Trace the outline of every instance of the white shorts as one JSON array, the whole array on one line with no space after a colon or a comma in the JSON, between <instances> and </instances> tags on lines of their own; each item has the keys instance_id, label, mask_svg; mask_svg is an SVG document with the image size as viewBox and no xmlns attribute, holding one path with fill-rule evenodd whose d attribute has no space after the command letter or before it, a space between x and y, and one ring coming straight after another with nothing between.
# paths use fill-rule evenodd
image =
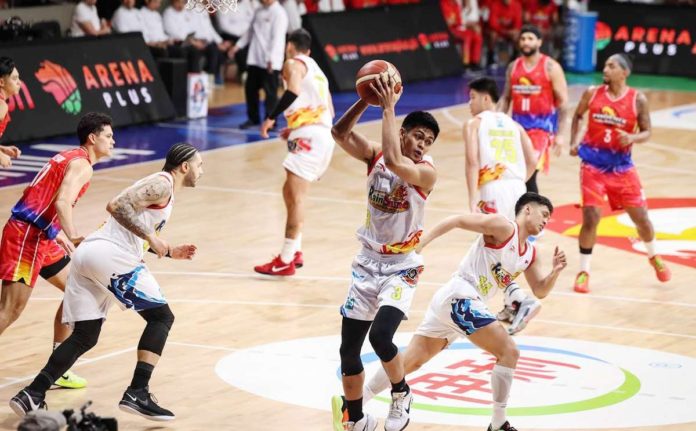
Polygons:
<instances>
[{"instance_id":1,"label":"white shorts","mask_svg":"<svg viewBox=\"0 0 696 431\"><path fill-rule=\"evenodd\" d=\"M144 263L136 256L112 242L100 239L84 241L71 256L71 265L63 301L63 324L87 320L104 319L112 303L116 303L123 309L131 308L137 311L163 306L167 303L157 282Z\"/></svg>"},{"instance_id":2,"label":"white shorts","mask_svg":"<svg viewBox=\"0 0 696 431\"><path fill-rule=\"evenodd\" d=\"M353 261L352 268L352 277L347 300L341 307L340 311L343 316L353 319L367 321L373 321L378 309L383 306L392 306L403 312L406 320L414 297L419 276L423 270L423 260L422 256L414 252L408 254L384 255L368 249L363 248Z\"/></svg>"},{"instance_id":3,"label":"white shorts","mask_svg":"<svg viewBox=\"0 0 696 431\"><path fill-rule=\"evenodd\" d=\"M324 173L330 164L335 144L331 132L330 128L318 125L311 125L301 127L292 131L287 139L288 153L283 163L284 167L296 175L308 181L313 182L318 180Z\"/></svg>"},{"instance_id":4,"label":"white shorts","mask_svg":"<svg viewBox=\"0 0 696 431\"><path fill-rule=\"evenodd\" d=\"M452 344L458 337L471 335L479 329L495 322L496 318L488 309L486 304L482 301L473 285L456 273L447 283L437 290L432 299L425 316L415 333L422 336L433 338L446 339L448 345Z\"/></svg>"},{"instance_id":5,"label":"white shorts","mask_svg":"<svg viewBox=\"0 0 696 431\"><path fill-rule=\"evenodd\" d=\"M520 197L526 192L526 185L522 180L509 179L495 180L485 184L480 189L480 198L484 205L479 204L479 207L486 213L495 213L504 215L511 220L515 220L515 206Z\"/></svg>"}]
</instances>

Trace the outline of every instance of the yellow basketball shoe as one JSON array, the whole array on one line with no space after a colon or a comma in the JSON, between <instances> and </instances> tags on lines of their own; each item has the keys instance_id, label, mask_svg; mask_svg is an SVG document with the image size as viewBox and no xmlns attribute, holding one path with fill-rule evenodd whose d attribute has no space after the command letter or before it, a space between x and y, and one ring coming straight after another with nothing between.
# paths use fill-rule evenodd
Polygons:
<instances>
[{"instance_id":1,"label":"yellow basketball shoe","mask_svg":"<svg viewBox=\"0 0 696 431\"><path fill-rule=\"evenodd\" d=\"M87 387L87 380L68 370L58 379L56 380L54 384L61 387L69 389L79 389Z\"/></svg>"}]
</instances>

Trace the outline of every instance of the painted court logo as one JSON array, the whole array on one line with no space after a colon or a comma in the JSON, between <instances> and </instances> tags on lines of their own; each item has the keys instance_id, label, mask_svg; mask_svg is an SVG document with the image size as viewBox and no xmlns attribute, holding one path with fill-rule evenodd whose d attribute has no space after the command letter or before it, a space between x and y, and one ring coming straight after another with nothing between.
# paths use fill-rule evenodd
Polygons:
<instances>
[{"instance_id":1,"label":"painted court logo","mask_svg":"<svg viewBox=\"0 0 696 431\"><path fill-rule=\"evenodd\" d=\"M56 102L65 112L74 115L81 113L82 107L81 94L73 77L68 70L61 66L48 60L41 61L39 70L35 74L36 78L42 85L43 90L53 96Z\"/></svg>"},{"instance_id":2,"label":"painted court logo","mask_svg":"<svg viewBox=\"0 0 696 431\"><path fill-rule=\"evenodd\" d=\"M515 426L522 428L616 428L688 423L696 420L696 359L664 352L619 345L543 337L514 337L521 353L508 406L508 415ZM236 387L266 398L322 410L328 410L330 396L341 392L338 335L294 340L258 346L231 354L218 362L216 372L223 380ZM407 378L415 397L411 413L413 422L465 426L487 426L492 411L490 377L495 359L462 338ZM366 406L366 411L382 418L387 414L390 399L386 390ZM381 366L375 353L364 349L362 359L369 377ZM397 334L396 343L403 348L408 344L412 334ZM285 385L276 385L282 378Z\"/></svg>"}]
</instances>

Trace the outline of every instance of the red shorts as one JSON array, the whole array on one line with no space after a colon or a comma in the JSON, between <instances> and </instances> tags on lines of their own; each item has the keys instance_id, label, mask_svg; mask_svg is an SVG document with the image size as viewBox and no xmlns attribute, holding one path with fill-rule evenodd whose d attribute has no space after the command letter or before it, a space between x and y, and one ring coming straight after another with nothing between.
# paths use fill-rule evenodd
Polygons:
<instances>
[{"instance_id":1,"label":"red shorts","mask_svg":"<svg viewBox=\"0 0 696 431\"><path fill-rule=\"evenodd\" d=\"M0 279L12 282L21 282L31 287L35 285L37 277L41 274L44 278L49 278L57 273L66 266L69 260L63 248L59 246L55 240L48 239L43 231L31 224L11 218L4 227L0 249Z\"/></svg>"},{"instance_id":2,"label":"red shorts","mask_svg":"<svg viewBox=\"0 0 696 431\"><path fill-rule=\"evenodd\" d=\"M552 146L554 138L554 134L544 130L538 129L531 129L526 131L532 142L533 147L538 158L536 169L542 171L547 175L549 171L550 159L550 147Z\"/></svg>"},{"instance_id":3,"label":"red shorts","mask_svg":"<svg viewBox=\"0 0 696 431\"><path fill-rule=\"evenodd\" d=\"M620 173L605 173L583 162L580 172L580 181L583 207L602 207L605 201L604 197L607 196L611 209L615 210L634 207L646 207L647 203L643 191L639 176L635 167Z\"/></svg>"}]
</instances>

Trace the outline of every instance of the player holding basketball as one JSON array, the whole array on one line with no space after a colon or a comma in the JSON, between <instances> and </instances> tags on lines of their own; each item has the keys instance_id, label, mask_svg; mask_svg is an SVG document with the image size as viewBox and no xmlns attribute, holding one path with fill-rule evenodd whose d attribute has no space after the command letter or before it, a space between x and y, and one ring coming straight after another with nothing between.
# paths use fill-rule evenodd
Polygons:
<instances>
[{"instance_id":1,"label":"player holding basketball","mask_svg":"<svg viewBox=\"0 0 696 431\"><path fill-rule=\"evenodd\" d=\"M624 209L636 226L638 234L645 246L649 260L659 281L666 282L671 279L671 272L657 253L654 228L648 216L647 204L637 171L631 157L632 145L645 142L651 137L651 126L648 102L644 94L628 86L626 81L631 72L632 64L629 58L621 54L614 54L607 59L603 71L604 85L590 87L585 91L577 107L572 123L570 154L579 156L581 160L580 177L583 221L579 236L580 270L575 279L574 290L580 293L589 293L589 274L591 257L605 195L612 210ZM582 142L578 144L580 126L586 112L589 112L587 130Z\"/></svg>"},{"instance_id":2,"label":"player holding basketball","mask_svg":"<svg viewBox=\"0 0 696 431\"><path fill-rule=\"evenodd\" d=\"M159 236L173 209L174 194L183 187L194 187L203 172L201 155L190 144L180 143L170 148L162 171L145 177L123 191L108 203L107 210L112 216L99 229L87 237L73 254L73 264L65 291L63 321L74 325L74 332L51 356L47 364L30 385L22 390L10 400L10 406L16 414L23 416L29 411L46 408L45 395L52 382L76 362L79 357L97 344L103 322L111 305L116 302L122 309L134 309L147 323L138 344L137 362L133 377L119 404L120 409L156 421L174 420L174 414L158 405L148 388L150 377L161 355L174 320L174 316L157 282L143 261L145 251L150 250L160 258L164 256L176 259L192 259L197 248L190 244L171 246Z\"/></svg>"},{"instance_id":3,"label":"player holding basketball","mask_svg":"<svg viewBox=\"0 0 696 431\"><path fill-rule=\"evenodd\" d=\"M10 218L4 227L0 247L0 278L2 282L2 293L0 301L0 334L19 317L26 305L39 275L64 292L68 273L69 256L83 239L78 233L73 222L73 207L86 191L93 172L92 166L99 160L110 155L114 144L111 118L105 114L92 112L85 115L80 119L77 129L80 147L56 154L40 171L29 186L25 188L23 195L12 209ZM54 349L67 338L71 329L61 323L62 303L56 314L54 325ZM83 388L87 381L70 372L56 375L57 385L69 388Z\"/></svg>"},{"instance_id":4,"label":"player holding basketball","mask_svg":"<svg viewBox=\"0 0 696 431\"><path fill-rule=\"evenodd\" d=\"M471 212L498 213L511 220L515 220L515 204L525 192L525 181L535 172L536 158L531 142L523 128L506 114L495 111L495 105L498 100L498 87L492 78L479 78L469 83L470 93L470 107L473 117L465 124L464 133L466 156L466 176ZM514 334L524 329L529 321L539 312L541 305L539 301L526 295L515 282L504 288L505 293L505 308L500 314L502 320L510 320L509 334Z\"/></svg>"},{"instance_id":5,"label":"player holding basketball","mask_svg":"<svg viewBox=\"0 0 696 431\"><path fill-rule=\"evenodd\" d=\"M349 155L367 164L367 186L368 204L366 220L357 233L362 249L352 264L352 279L347 299L341 308L342 322L340 354L343 386L345 397L337 396L332 399L334 430L373 431L377 426L376 419L362 411L362 388L364 381L364 368L359 354L368 332L370 342L381 362L392 388L392 401L385 427L386 431L401 430L408 424L411 399L410 390L405 380L402 358L392 340L400 323L407 315L414 296L419 276L423 269L423 259L414 251L422 233L425 202L435 184L437 175L428 152L439 134L439 125L431 114L420 111L412 112L406 116L399 129L396 121L395 106L400 94L395 91L396 82L384 73L370 83L383 110L382 125L382 146L352 129L369 105L361 99L351 106L331 130L337 142Z\"/></svg>"},{"instance_id":6,"label":"player holding basketball","mask_svg":"<svg viewBox=\"0 0 696 431\"><path fill-rule=\"evenodd\" d=\"M299 29L289 34L286 46L286 60L281 74L286 85L285 92L272 112L268 116L261 126L261 136L267 139L269 130L274 126L276 117L284 111L289 129L284 137L287 141L288 153L283 164L286 171L286 180L282 190L287 213L285 228L285 239L281 252L268 263L253 268L258 273L277 276L287 276L295 274L295 269L303 266L303 258L301 246L305 199L311 183L319 180L329 166L335 144L330 132L334 111L327 79L315 61L310 56L311 36L305 29Z\"/></svg>"},{"instance_id":7,"label":"player holding basketball","mask_svg":"<svg viewBox=\"0 0 696 431\"><path fill-rule=\"evenodd\" d=\"M422 240L416 249L418 253L433 240L456 228L481 233L451 279L434 294L423 321L419 326L404 354L404 368L406 375L414 372L460 337L465 336L475 345L495 356L496 362L491 374L491 388L493 403L493 416L487 431L515 431L506 418L506 408L519 353L514 341L487 308L486 302L523 272L535 295L542 299L552 290L559 275L566 265L566 255L556 247L552 261L552 270L544 277L541 271L541 263L536 257L536 250L528 239L530 235L538 235L548 221L554 208L547 198L528 191L516 202L514 222L499 214L471 214L448 217L423 236ZM389 380L383 371L379 370L364 387L363 400L367 402L389 386Z\"/></svg>"},{"instance_id":8,"label":"player holding basketball","mask_svg":"<svg viewBox=\"0 0 696 431\"><path fill-rule=\"evenodd\" d=\"M9 107L7 101L9 98L19 93L21 86L21 82L19 78L19 74L16 68L13 60L8 57L0 57L0 138L2 137L10 120ZM0 145L0 167L4 168L11 167L11 158L17 158L21 155L21 151L15 146L8 146Z\"/></svg>"},{"instance_id":9,"label":"player holding basketball","mask_svg":"<svg viewBox=\"0 0 696 431\"><path fill-rule=\"evenodd\" d=\"M540 52L542 42L540 30L532 25L523 25L519 38L519 48L522 56L510 63L507 70L505 90L498 104L499 110L506 113L511 109L513 119L524 127L531 139L538 158L537 171L543 169L546 174L549 169L549 150L552 149L557 156L561 154L565 139L569 132L569 114L567 85L563 70L558 62ZM527 190L538 193L537 172L534 173L527 183Z\"/></svg>"}]
</instances>

